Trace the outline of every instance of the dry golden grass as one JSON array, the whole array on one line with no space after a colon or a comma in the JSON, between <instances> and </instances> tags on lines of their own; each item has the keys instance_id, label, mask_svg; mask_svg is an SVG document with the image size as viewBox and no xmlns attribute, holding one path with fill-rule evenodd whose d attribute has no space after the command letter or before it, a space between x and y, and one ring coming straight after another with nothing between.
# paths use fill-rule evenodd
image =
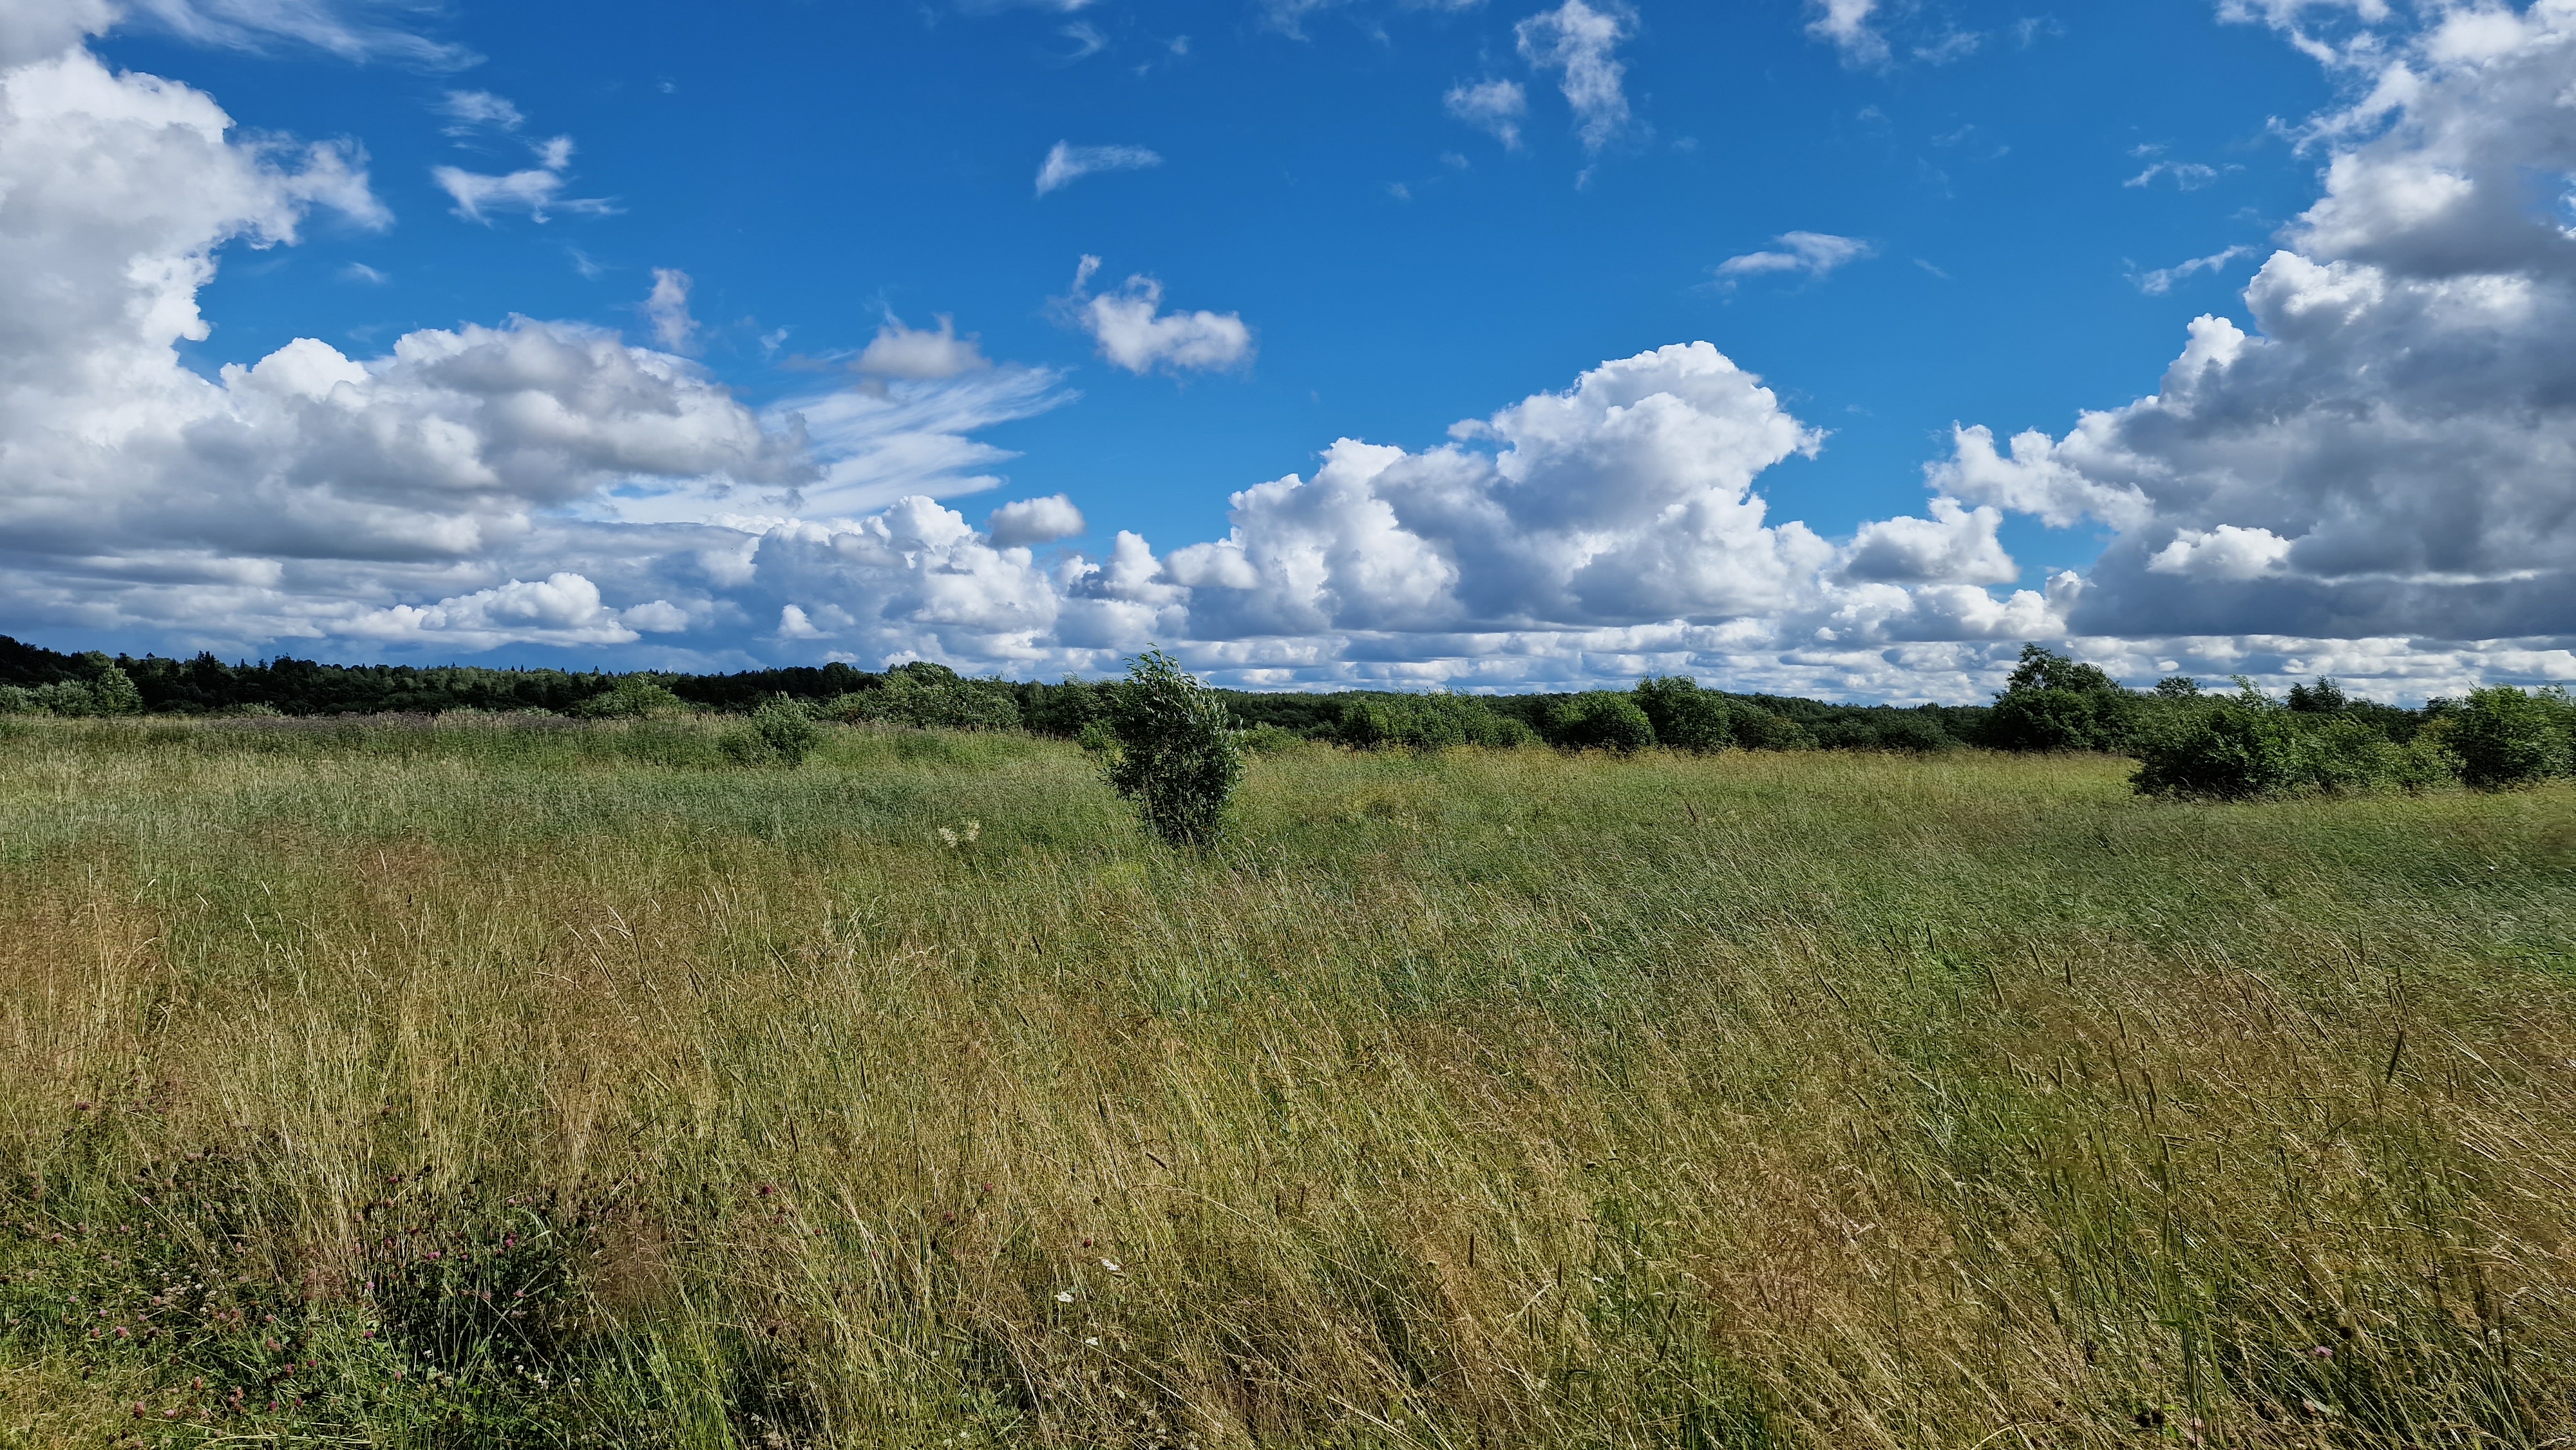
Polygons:
<instances>
[{"instance_id":1,"label":"dry golden grass","mask_svg":"<svg viewBox=\"0 0 2576 1450\"><path fill-rule=\"evenodd\" d=\"M213 1443L1836 1446L2550 1444L2576 1433L2575 797L2555 791L2188 808L2130 799L2117 762L1986 757L1263 757L1228 851L1178 857L1140 836L1071 748L1018 739L843 733L801 771L721 771L690 726L322 732L62 723L0 742L0 1305L0 1444Z\"/></svg>"}]
</instances>

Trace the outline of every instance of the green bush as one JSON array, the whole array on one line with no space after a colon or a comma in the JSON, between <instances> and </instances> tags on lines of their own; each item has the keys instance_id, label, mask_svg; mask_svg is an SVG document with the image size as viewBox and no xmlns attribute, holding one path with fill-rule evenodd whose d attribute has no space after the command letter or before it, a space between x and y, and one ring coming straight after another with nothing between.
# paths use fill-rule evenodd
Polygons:
<instances>
[{"instance_id":1,"label":"green bush","mask_svg":"<svg viewBox=\"0 0 2576 1450\"><path fill-rule=\"evenodd\" d=\"M2141 743L2141 764L2131 778L2134 790L2150 795L2238 800L2288 793L2300 787L2306 779L2306 754L2298 727L2287 711L2247 690L2247 696L2212 704Z\"/></svg>"},{"instance_id":2,"label":"green bush","mask_svg":"<svg viewBox=\"0 0 2576 1450\"><path fill-rule=\"evenodd\" d=\"M1736 713L1732 722L1736 741L1741 747L1752 750L1791 751L1814 749L1818 744L1815 735L1803 724L1782 714L1758 708L1747 708Z\"/></svg>"},{"instance_id":3,"label":"green bush","mask_svg":"<svg viewBox=\"0 0 2576 1450\"><path fill-rule=\"evenodd\" d=\"M824 707L831 714L850 723L878 723L930 729L1016 731L1023 727L1022 713L1007 684L999 681L968 680L935 663L914 662L889 671L877 688L845 693Z\"/></svg>"},{"instance_id":4,"label":"green bush","mask_svg":"<svg viewBox=\"0 0 2576 1450\"><path fill-rule=\"evenodd\" d=\"M1291 750L1306 742L1297 733L1275 725L1262 725L1240 733L1237 738L1238 748L1247 755L1274 754Z\"/></svg>"},{"instance_id":5,"label":"green bush","mask_svg":"<svg viewBox=\"0 0 2576 1450\"><path fill-rule=\"evenodd\" d=\"M2388 789L2421 790L2453 779L2459 763L2443 746L2441 732L2422 733L2405 742L2392 739L2365 716L2320 710L2315 704L2288 708L2265 697L2242 677L2238 694L2194 705L2143 734L2138 746L2142 764L2132 777L2134 787L2143 794L2239 800L2304 793L2355 793Z\"/></svg>"},{"instance_id":6,"label":"green bush","mask_svg":"<svg viewBox=\"0 0 2576 1450\"><path fill-rule=\"evenodd\" d=\"M2549 776L2568 772L2570 761L2570 705L2563 691L2525 692L2507 685L2473 691L2463 703L2446 713L2442 742L2459 759L2461 780L2475 789L2497 790L2532 784Z\"/></svg>"},{"instance_id":7,"label":"green bush","mask_svg":"<svg viewBox=\"0 0 2576 1450\"><path fill-rule=\"evenodd\" d=\"M576 705L570 713L583 718L644 719L683 713L691 708L687 702L664 686L656 677L648 674L622 676L608 689Z\"/></svg>"},{"instance_id":8,"label":"green bush","mask_svg":"<svg viewBox=\"0 0 2576 1450\"><path fill-rule=\"evenodd\" d=\"M0 685L0 715L38 714L42 708L32 690L10 685Z\"/></svg>"},{"instance_id":9,"label":"green bush","mask_svg":"<svg viewBox=\"0 0 2576 1450\"><path fill-rule=\"evenodd\" d=\"M1116 745L1106 773L1116 792L1134 803L1145 824L1173 846L1208 845L1221 836L1228 803L1243 771L1243 760L1223 703L1168 654L1153 648L1130 663L1129 678L1112 690L1109 723Z\"/></svg>"},{"instance_id":10,"label":"green bush","mask_svg":"<svg viewBox=\"0 0 2576 1450\"><path fill-rule=\"evenodd\" d=\"M1568 749L1604 749L1623 754L1645 749L1657 742L1651 719L1628 692L1592 691L1550 702L1539 731L1549 744Z\"/></svg>"},{"instance_id":11,"label":"green bush","mask_svg":"<svg viewBox=\"0 0 2576 1450\"><path fill-rule=\"evenodd\" d=\"M1698 753L1716 752L1736 744L1735 709L1723 696L1701 690L1696 681L1685 676L1642 679L1634 691L1635 701L1648 720L1656 740L1667 747Z\"/></svg>"},{"instance_id":12,"label":"green bush","mask_svg":"<svg viewBox=\"0 0 2576 1450\"><path fill-rule=\"evenodd\" d=\"M1467 745L1514 748L1536 737L1525 723L1501 714L1473 697L1439 694L1403 696L1353 695L1337 700L1333 739L1356 748L1394 747L1428 751Z\"/></svg>"},{"instance_id":13,"label":"green bush","mask_svg":"<svg viewBox=\"0 0 2576 1450\"><path fill-rule=\"evenodd\" d=\"M772 698L753 711L746 723L719 736L718 747L729 760L745 766L777 765L792 768L801 764L820 743L821 733L806 706L783 695Z\"/></svg>"}]
</instances>

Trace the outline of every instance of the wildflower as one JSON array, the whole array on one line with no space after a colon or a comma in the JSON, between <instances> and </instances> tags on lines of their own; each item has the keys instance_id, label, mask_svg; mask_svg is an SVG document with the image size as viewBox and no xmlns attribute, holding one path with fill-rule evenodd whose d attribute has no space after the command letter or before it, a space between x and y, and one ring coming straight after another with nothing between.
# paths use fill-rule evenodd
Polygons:
<instances>
[{"instance_id":1,"label":"wildflower","mask_svg":"<svg viewBox=\"0 0 2576 1450\"><path fill-rule=\"evenodd\" d=\"M1123 1268L1118 1262L1104 1257L1100 1262L1103 1268L1113 1275L1123 1275Z\"/></svg>"},{"instance_id":2,"label":"wildflower","mask_svg":"<svg viewBox=\"0 0 2576 1450\"><path fill-rule=\"evenodd\" d=\"M2330 1359L2334 1353L2331 1347L2320 1345L2312 1348L2311 1353L2314 1357L2321 1359Z\"/></svg>"},{"instance_id":3,"label":"wildflower","mask_svg":"<svg viewBox=\"0 0 2576 1450\"><path fill-rule=\"evenodd\" d=\"M1058 1291L1055 1297L1059 1303L1070 1304L1074 1302L1076 1297L1075 1293L1070 1290Z\"/></svg>"},{"instance_id":4,"label":"wildflower","mask_svg":"<svg viewBox=\"0 0 2576 1450\"><path fill-rule=\"evenodd\" d=\"M1085 1338L1086 1345L1093 1347L1098 1347L1102 1341L1096 1336Z\"/></svg>"}]
</instances>

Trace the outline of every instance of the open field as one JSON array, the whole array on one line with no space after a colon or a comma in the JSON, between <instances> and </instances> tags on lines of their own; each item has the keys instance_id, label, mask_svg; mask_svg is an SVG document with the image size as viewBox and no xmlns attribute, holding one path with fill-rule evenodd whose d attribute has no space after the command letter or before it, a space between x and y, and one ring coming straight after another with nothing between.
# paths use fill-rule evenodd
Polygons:
<instances>
[{"instance_id":1,"label":"open field","mask_svg":"<svg viewBox=\"0 0 2576 1450\"><path fill-rule=\"evenodd\" d=\"M1141 835L1074 747L1026 737L838 730L801 770L728 769L696 722L525 728L42 721L0 738L0 1444L1525 1446L2546 1445L2576 1434L2576 789L2184 806L2134 798L2123 761L2094 757L1287 752L1255 759L1230 847L1178 856Z\"/></svg>"}]
</instances>

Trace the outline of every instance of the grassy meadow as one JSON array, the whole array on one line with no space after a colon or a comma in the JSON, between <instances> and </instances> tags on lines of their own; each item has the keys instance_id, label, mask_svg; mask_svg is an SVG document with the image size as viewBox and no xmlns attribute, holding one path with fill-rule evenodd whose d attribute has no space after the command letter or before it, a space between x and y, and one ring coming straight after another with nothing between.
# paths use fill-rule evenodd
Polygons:
<instances>
[{"instance_id":1,"label":"grassy meadow","mask_svg":"<svg viewBox=\"0 0 2576 1450\"><path fill-rule=\"evenodd\" d=\"M1178 854L1145 836L1072 745L1023 736L838 729L801 769L731 768L699 721L567 724L0 720L0 1445L1754 1447L2570 1445L2576 1436L2576 787L2194 806L2137 799L2124 761L2090 756L1284 751L1255 758L1223 850Z\"/></svg>"}]
</instances>

